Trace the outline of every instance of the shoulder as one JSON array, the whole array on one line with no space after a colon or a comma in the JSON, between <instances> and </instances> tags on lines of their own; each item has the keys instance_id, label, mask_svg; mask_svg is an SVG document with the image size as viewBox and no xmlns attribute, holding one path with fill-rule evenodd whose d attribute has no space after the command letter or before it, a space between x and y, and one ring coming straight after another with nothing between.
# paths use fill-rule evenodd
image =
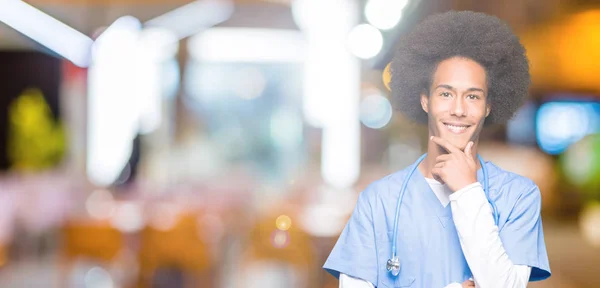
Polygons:
<instances>
[{"instance_id":1,"label":"shoulder","mask_svg":"<svg viewBox=\"0 0 600 288\"><path fill-rule=\"evenodd\" d=\"M369 184L366 189L361 192L359 196L359 201L365 201L370 203L374 203L379 199L386 199L391 196L391 191L399 191L410 166L403 169L387 175Z\"/></svg>"},{"instance_id":2,"label":"shoulder","mask_svg":"<svg viewBox=\"0 0 600 288\"><path fill-rule=\"evenodd\" d=\"M490 162L486 162L486 166L489 170L490 191L495 191L500 197L505 198L514 204L515 203L521 200L526 199L530 201L534 204L541 202L541 195L537 184L532 180L523 176L503 169Z\"/></svg>"}]
</instances>

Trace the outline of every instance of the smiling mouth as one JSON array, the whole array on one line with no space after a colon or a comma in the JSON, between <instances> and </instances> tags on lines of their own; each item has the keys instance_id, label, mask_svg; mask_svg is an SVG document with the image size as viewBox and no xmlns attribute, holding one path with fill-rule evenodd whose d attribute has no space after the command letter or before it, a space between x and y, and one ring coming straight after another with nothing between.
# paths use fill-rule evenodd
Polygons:
<instances>
[{"instance_id":1,"label":"smiling mouth","mask_svg":"<svg viewBox=\"0 0 600 288\"><path fill-rule=\"evenodd\" d=\"M453 133L458 134L460 134L467 130L466 129L470 127L471 125L462 124L456 123L443 123L446 128Z\"/></svg>"}]
</instances>

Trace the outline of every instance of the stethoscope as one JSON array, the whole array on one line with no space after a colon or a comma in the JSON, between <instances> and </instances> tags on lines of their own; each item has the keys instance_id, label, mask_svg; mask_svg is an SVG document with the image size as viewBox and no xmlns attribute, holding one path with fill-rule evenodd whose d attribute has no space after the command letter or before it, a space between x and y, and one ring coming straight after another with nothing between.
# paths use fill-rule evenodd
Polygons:
<instances>
[{"instance_id":1,"label":"stethoscope","mask_svg":"<svg viewBox=\"0 0 600 288\"><path fill-rule=\"evenodd\" d=\"M410 179L413 174L423 160L427 155L425 152L416 162L406 177L402 186L400 194L398 198L396 209L395 211L394 228L392 243L392 256L387 262L386 267L389 272L394 276L398 275L400 271L400 261L397 255L396 240L397 242L398 225L399 213L403 197L406 191L407 186ZM477 155L482 169L484 181L484 192L492 208L494 220L497 226L499 222L499 215L496 207L489 197L489 180L485 164L482 158L478 155Z\"/></svg>"}]
</instances>

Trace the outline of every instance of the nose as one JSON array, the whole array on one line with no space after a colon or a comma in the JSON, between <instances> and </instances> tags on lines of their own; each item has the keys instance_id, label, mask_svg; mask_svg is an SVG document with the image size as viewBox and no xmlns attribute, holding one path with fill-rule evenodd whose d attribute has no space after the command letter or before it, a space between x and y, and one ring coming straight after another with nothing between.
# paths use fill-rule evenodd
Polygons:
<instances>
[{"instance_id":1,"label":"nose","mask_svg":"<svg viewBox=\"0 0 600 288\"><path fill-rule=\"evenodd\" d=\"M466 116L466 109L465 104L466 104L463 98L461 97L455 97L452 102L451 111L450 110L451 115L459 117L463 117Z\"/></svg>"}]
</instances>

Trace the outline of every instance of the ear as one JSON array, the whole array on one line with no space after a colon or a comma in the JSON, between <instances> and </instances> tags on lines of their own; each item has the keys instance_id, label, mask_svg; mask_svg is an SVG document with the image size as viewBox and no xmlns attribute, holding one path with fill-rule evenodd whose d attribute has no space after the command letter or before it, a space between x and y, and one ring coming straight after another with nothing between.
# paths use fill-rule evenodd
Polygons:
<instances>
[{"instance_id":1,"label":"ear","mask_svg":"<svg viewBox=\"0 0 600 288\"><path fill-rule=\"evenodd\" d=\"M491 106L490 104L486 104L486 117L488 117L491 111Z\"/></svg>"},{"instance_id":2,"label":"ear","mask_svg":"<svg viewBox=\"0 0 600 288\"><path fill-rule=\"evenodd\" d=\"M428 107L429 97L424 93L422 93L420 97L420 101L422 108L424 112L428 113Z\"/></svg>"}]
</instances>

